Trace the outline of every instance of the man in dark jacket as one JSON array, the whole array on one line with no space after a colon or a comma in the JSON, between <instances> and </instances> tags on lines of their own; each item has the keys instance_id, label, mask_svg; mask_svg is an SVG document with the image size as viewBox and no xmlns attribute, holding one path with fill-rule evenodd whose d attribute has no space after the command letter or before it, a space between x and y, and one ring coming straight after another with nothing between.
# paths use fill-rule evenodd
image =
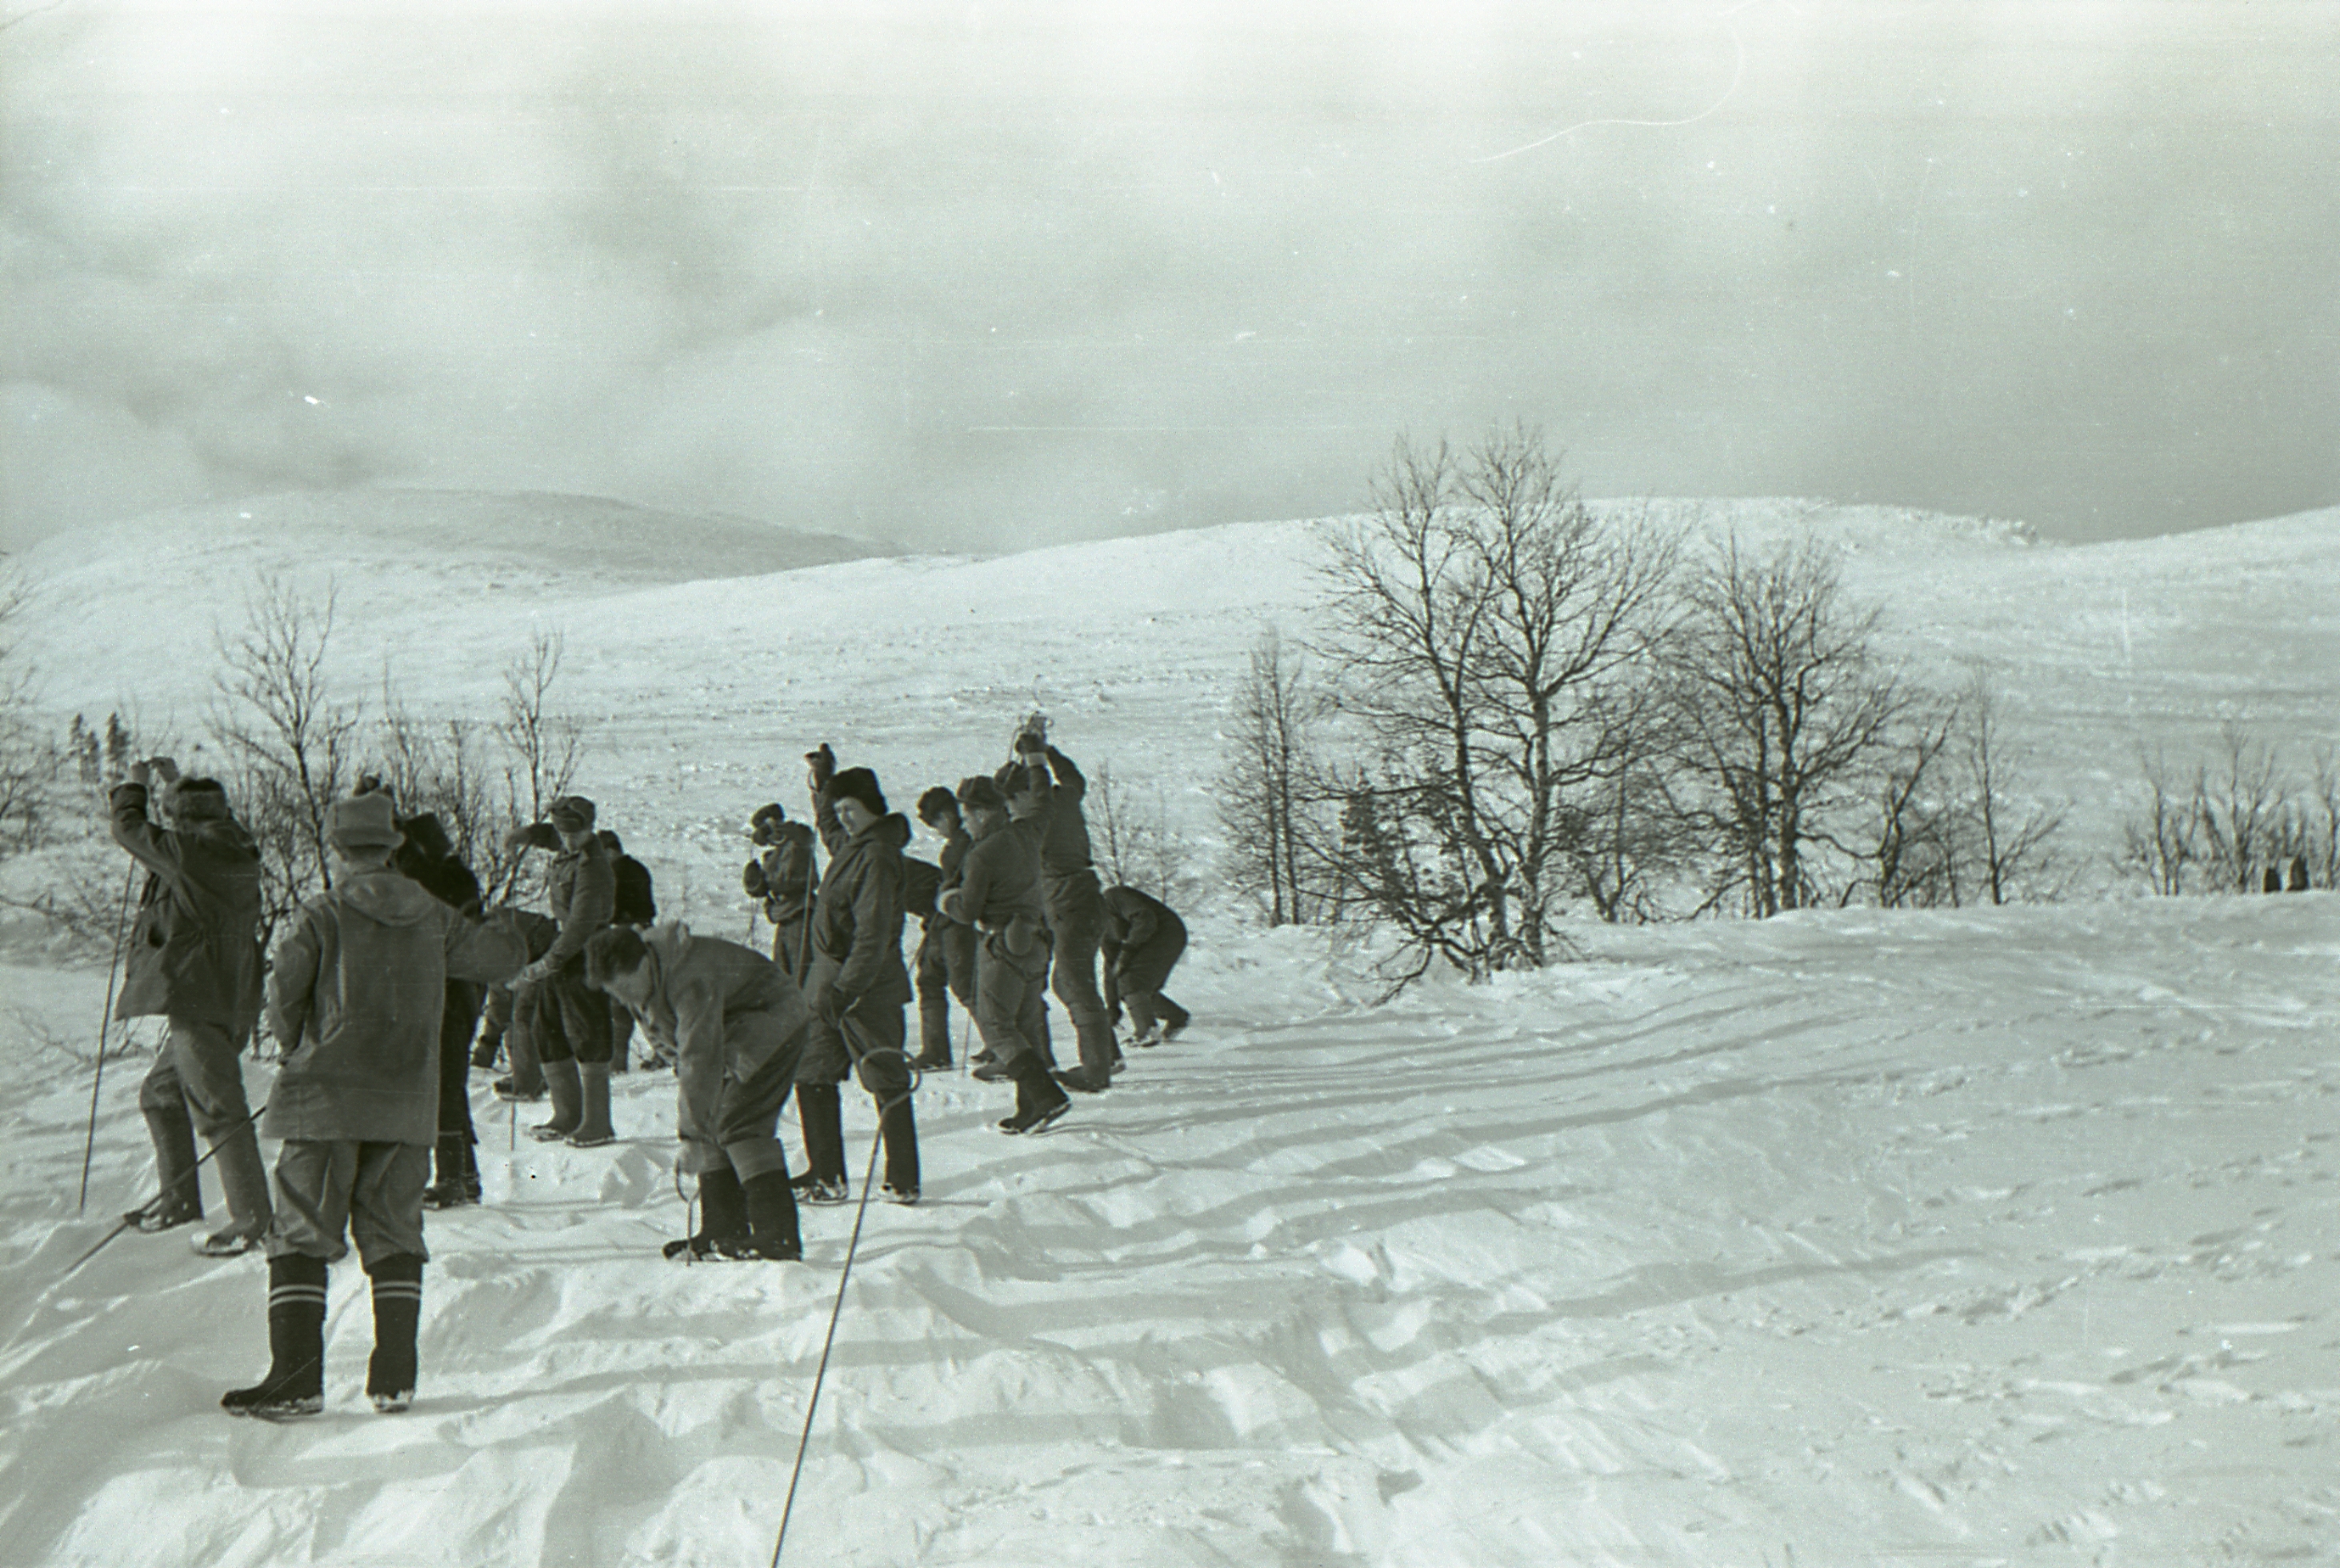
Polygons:
<instances>
[{"instance_id":1,"label":"man in dark jacket","mask_svg":"<svg viewBox=\"0 0 2340 1568\"><path fill-rule=\"evenodd\" d=\"M620 837L613 829L598 829L595 836L610 856L613 879L612 925L647 930L657 919L653 877L645 864L625 852ZM633 1014L613 997L608 999L610 1027L610 1071L615 1074L630 1071L630 1049L635 1021Z\"/></svg>"},{"instance_id":2,"label":"man in dark jacket","mask_svg":"<svg viewBox=\"0 0 2340 1568\"><path fill-rule=\"evenodd\" d=\"M920 821L942 841L932 900L918 900L911 911L920 918L922 935L913 960L921 1025L921 1049L912 1064L922 1071L946 1070L951 1067L950 1004L953 997L972 1015L977 959L975 928L940 915L939 898L959 885L963 865L973 842L963 824L957 799L948 789L938 786L927 789L917 803Z\"/></svg>"},{"instance_id":3,"label":"man in dark jacket","mask_svg":"<svg viewBox=\"0 0 2340 1568\"><path fill-rule=\"evenodd\" d=\"M483 1194L475 1156L476 1138L468 1093L468 1050L484 1003L486 988L477 982L450 976L445 984L439 1059L439 1136L434 1147L434 1176L422 1197L426 1208L441 1209L478 1203ZM392 858L395 868L457 914L474 920L481 915L481 891L475 876L461 859L436 814L426 812L394 821L402 839Z\"/></svg>"},{"instance_id":4,"label":"man in dark jacket","mask_svg":"<svg viewBox=\"0 0 2340 1568\"><path fill-rule=\"evenodd\" d=\"M610 925L615 908L615 877L609 852L593 833L594 804L580 796L563 796L550 804L546 821L516 830L512 846L560 847L547 876L548 910L560 928L550 950L521 971L515 990L515 1012L527 1017L552 1103L552 1118L530 1129L537 1141L561 1141L579 1147L600 1146L616 1141L610 1117L610 1020L607 999L585 984L583 948L592 935Z\"/></svg>"},{"instance_id":5,"label":"man in dark jacket","mask_svg":"<svg viewBox=\"0 0 2340 1568\"><path fill-rule=\"evenodd\" d=\"M1104 927L1101 952L1106 971L1105 997L1110 1015L1117 1020L1125 1006L1135 1031L1134 1045L1147 1047L1174 1038L1191 1021L1189 1013L1161 991L1186 946L1187 935L1181 918L1164 903L1135 888L1117 885L1103 894Z\"/></svg>"},{"instance_id":6,"label":"man in dark jacket","mask_svg":"<svg viewBox=\"0 0 2340 1568\"><path fill-rule=\"evenodd\" d=\"M618 926L595 936L587 948L589 979L637 1016L647 1036L669 1048L678 1064L678 1136L684 1146L679 1167L699 1176L700 1228L665 1248L667 1257L799 1259L802 1252L796 1204L776 1127L794 1077L810 1013L798 989L781 968L744 946L692 934L678 922L643 932Z\"/></svg>"},{"instance_id":7,"label":"man in dark jacket","mask_svg":"<svg viewBox=\"0 0 2340 1568\"><path fill-rule=\"evenodd\" d=\"M1044 901L1053 944L1051 987L1074 1019L1081 1066L1057 1075L1065 1085L1088 1093L1107 1089L1118 1056L1110 1021L1097 982L1097 955L1103 925L1100 885L1093 867L1083 807L1086 780L1071 760L1032 729L1016 737L1016 749L1037 799Z\"/></svg>"},{"instance_id":8,"label":"man in dark jacket","mask_svg":"<svg viewBox=\"0 0 2340 1568\"><path fill-rule=\"evenodd\" d=\"M901 954L904 875L901 850L911 836L906 819L889 811L876 775L865 767L838 771L827 744L809 756L817 820L828 859L813 906L809 938L813 956L807 992L814 1015L797 1076L798 1112L809 1168L798 1187L812 1201L842 1201L848 1195L838 1086L853 1070L878 1104L886 1165L882 1195L893 1203L915 1203L919 1194L920 1168L905 1046L905 1007L912 993Z\"/></svg>"},{"instance_id":9,"label":"man in dark jacket","mask_svg":"<svg viewBox=\"0 0 2340 1568\"><path fill-rule=\"evenodd\" d=\"M217 1160L232 1224L198 1242L198 1250L215 1256L256 1250L271 1219L271 1203L242 1077L240 1055L261 1010L260 858L252 837L233 819L224 790L209 778L180 779L175 765L167 757L136 764L110 797L113 837L147 872L114 1017L164 1016L168 1036L138 1097L156 1155L159 1187L156 1198L124 1217L143 1232L158 1232L203 1217L194 1139L200 1130ZM158 780L167 788L172 828L148 819L149 788Z\"/></svg>"},{"instance_id":10,"label":"man in dark jacket","mask_svg":"<svg viewBox=\"0 0 2340 1568\"><path fill-rule=\"evenodd\" d=\"M387 796L372 793L332 805L327 827L338 872L332 888L302 905L277 947L267 982L267 1025L285 1055L263 1124L269 1136L283 1139L275 1171L276 1211L268 1233L270 1372L259 1384L226 1393L221 1405L231 1413L277 1419L322 1410L322 1338L328 1265L356 1245L372 1285L375 1335L366 1388L378 1412L405 1410L413 1396L424 1246L421 1197L438 1131L440 1019L446 978L495 982L521 967L526 948L505 924L475 925L395 871L391 856L400 839Z\"/></svg>"},{"instance_id":11,"label":"man in dark jacket","mask_svg":"<svg viewBox=\"0 0 2340 1568\"><path fill-rule=\"evenodd\" d=\"M1069 1099L1048 1072L1043 1042L1046 1025L1043 987L1049 951L1040 930L1043 910L1037 849L1034 839L1010 822L1006 799L992 778L977 775L962 781L957 796L974 842L961 867L961 883L942 897L941 910L947 917L979 932L975 1016L987 1049L1017 1087L1016 1109L996 1126L1009 1135L1039 1131L1064 1114Z\"/></svg>"},{"instance_id":12,"label":"man in dark jacket","mask_svg":"<svg viewBox=\"0 0 2340 1568\"><path fill-rule=\"evenodd\" d=\"M772 928L771 956L801 987L808 976L810 955L808 921L818 878L813 830L805 824L788 820L777 801L759 808L750 819L751 839L763 852L742 869L742 888L749 898L761 900L763 915Z\"/></svg>"}]
</instances>

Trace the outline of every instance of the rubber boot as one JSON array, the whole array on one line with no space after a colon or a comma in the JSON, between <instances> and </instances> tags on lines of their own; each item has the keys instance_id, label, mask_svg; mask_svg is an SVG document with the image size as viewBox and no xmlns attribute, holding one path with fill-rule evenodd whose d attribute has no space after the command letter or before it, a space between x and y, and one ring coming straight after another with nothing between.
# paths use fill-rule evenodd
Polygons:
<instances>
[{"instance_id":1,"label":"rubber boot","mask_svg":"<svg viewBox=\"0 0 2340 1568\"><path fill-rule=\"evenodd\" d=\"M805 1145L808 1167L806 1177L814 1185L847 1186L841 1117L841 1101L838 1085L798 1085L796 1088L799 1123Z\"/></svg>"},{"instance_id":2,"label":"rubber boot","mask_svg":"<svg viewBox=\"0 0 2340 1568\"><path fill-rule=\"evenodd\" d=\"M797 1205L787 1171L781 1169L759 1175L741 1184L749 1224L749 1236L724 1248L729 1256L778 1261L800 1261L802 1249Z\"/></svg>"},{"instance_id":3,"label":"rubber boot","mask_svg":"<svg viewBox=\"0 0 2340 1568\"><path fill-rule=\"evenodd\" d=\"M953 1066L948 1019L950 998L947 989L939 984L918 993L921 1047L911 1065L922 1071L946 1070Z\"/></svg>"},{"instance_id":4,"label":"rubber boot","mask_svg":"<svg viewBox=\"0 0 2340 1568\"><path fill-rule=\"evenodd\" d=\"M579 1065L572 1057L542 1063L543 1077L552 1107L551 1119L530 1128L531 1137L540 1142L561 1141L580 1126L582 1116L582 1088Z\"/></svg>"},{"instance_id":5,"label":"rubber boot","mask_svg":"<svg viewBox=\"0 0 2340 1568\"><path fill-rule=\"evenodd\" d=\"M220 1405L230 1414L273 1420L313 1414L322 1410L322 1331L326 1312L327 1265L324 1260L295 1253L270 1259L268 1326L271 1368L261 1384L224 1394Z\"/></svg>"},{"instance_id":6,"label":"rubber boot","mask_svg":"<svg viewBox=\"0 0 2340 1568\"><path fill-rule=\"evenodd\" d=\"M749 1219L742 1185L734 1170L728 1166L701 1174L699 1179L699 1229L688 1237L666 1243L662 1255L669 1259L703 1260L719 1254L726 1245L744 1244L749 1235Z\"/></svg>"},{"instance_id":7,"label":"rubber boot","mask_svg":"<svg viewBox=\"0 0 2340 1568\"><path fill-rule=\"evenodd\" d=\"M564 1140L573 1147L602 1146L617 1141L610 1117L610 1063L576 1063L582 1093L582 1105L580 1123Z\"/></svg>"},{"instance_id":8,"label":"rubber boot","mask_svg":"<svg viewBox=\"0 0 2340 1568\"><path fill-rule=\"evenodd\" d=\"M377 1412L386 1414L403 1411L411 1404L417 1380L417 1342L424 1260L420 1255L401 1253L378 1260L366 1270L371 1277L375 1343L369 1363L367 1392Z\"/></svg>"},{"instance_id":9,"label":"rubber boot","mask_svg":"<svg viewBox=\"0 0 2340 1568\"><path fill-rule=\"evenodd\" d=\"M202 1219L203 1215L193 1123L183 1101L171 1107L143 1110L157 1161L158 1194L146 1206L124 1216L143 1232L154 1232Z\"/></svg>"}]
</instances>

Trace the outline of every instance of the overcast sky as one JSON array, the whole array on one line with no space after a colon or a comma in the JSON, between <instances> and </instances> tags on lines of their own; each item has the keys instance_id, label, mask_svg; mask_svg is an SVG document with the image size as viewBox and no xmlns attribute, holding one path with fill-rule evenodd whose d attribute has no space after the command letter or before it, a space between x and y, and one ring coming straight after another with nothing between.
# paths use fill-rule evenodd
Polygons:
<instances>
[{"instance_id":1,"label":"overcast sky","mask_svg":"<svg viewBox=\"0 0 2340 1568\"><path fill-rule=\"evenodd\" d=\"M1423 3L904 4L104 4L9 0L0 37L0 487L7 543L164 504L295 487L382 485L573 491L944 548L993 549L1197 522L1322 514L1353 508L1396 434L1465 436L1516 416L1542 426L1593 494L1805 494L2028 518L2053 535L2093 539L2245 520L2340 500L2340 9L2327 0L2043 0Z\"/></svg>"}]
</instances>

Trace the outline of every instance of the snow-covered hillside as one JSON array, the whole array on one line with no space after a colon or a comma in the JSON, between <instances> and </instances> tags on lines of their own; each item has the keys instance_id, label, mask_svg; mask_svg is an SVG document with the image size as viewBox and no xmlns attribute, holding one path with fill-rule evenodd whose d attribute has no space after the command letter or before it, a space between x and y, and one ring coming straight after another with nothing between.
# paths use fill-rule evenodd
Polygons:
<instances>
[{"instance_id":1,"label":"snow-covered hillside","mask_svg":"<svg viewBox=\"0 0 2340 1568\"><path fill-rule=\"evenodd\" d=\"M1207 908L1173 989L1198 1022L1037 1140L996 1135L1006 1093L953 1074L921 1087L926 1201L868 1215L784 1558L832 1563L1459 1565L2334 1561L2340 1531L2340 895L2322 894L1584 930L1588 961L1474 989L1434 982L1379 1008L1353 956ZM74 1213L102 973L0 969L0 1563L726 1563L767 1562L853 1214L811 1208L803 1265L665 1265L658 1244L680 1231L669 1081L620 1078L614 1151L535 1146L478 1085L489 1204L431 1218L419 1404L378 1418L357 1393L370 1325L356 1269L334 1271L326 1416L280 1427L225 1420L214 1402L264 1365L263 1272L133 1235L58 1277L152 1182L132 1063L107 1069L89 1216ZM761 799L802 802L801 752L823 738L878 769L897 803L996 760L1016 718L1037 702L1076 759L1154 787L1206 850L1226 691L1264 625L1304 632L1315 590L1311 525L1264 522L977 560L915 558L600 575L561 556L525 594L478 587L494 538L355 555L319 541L272 558L315 582L342 562L335 670L369 696L389 660L411 706L454 717L490 710L502 664L540 627L566 635L560 696L594 722L582 788L699 929L739 936L745 816ZM2039 544L2011 525L1767 500L1667 511L1704 530L1836 538L1853 591L1886 600L1891 648L1929 680L1990 665L2041 793L2075 799L2074 833L2108 834L2143 743L2187 753L2230 717L2305 752L2340 723L2340 512L2086 549ZM31 643L57 712L134 711L151 733L200 729L221 581L71 560L62 544L35 551ZM846 1114L857 1177L872 1123L866 1100Z\"/></svg>"}]
</instances>

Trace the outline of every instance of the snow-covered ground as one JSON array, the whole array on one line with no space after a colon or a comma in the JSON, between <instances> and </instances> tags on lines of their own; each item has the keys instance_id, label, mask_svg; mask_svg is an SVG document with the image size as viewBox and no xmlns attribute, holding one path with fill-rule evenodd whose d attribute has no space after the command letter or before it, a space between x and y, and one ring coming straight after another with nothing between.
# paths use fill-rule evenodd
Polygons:
<instances>
[{"instance_id":1,"label":"snow-covered ground","mask_svg":"<svg viewBox=\"0 0 2340 1568\"><path fill-rule=\"evenodd\" d=\"M1433 982L1379 1008L1353 957L1209 909L1173 987L1198 1023L1038 1140L995 1134L1006 1093L953 1075L921 1087L926 1202L868 1212L806 1462L785 1562L942 1564L2176 1563L2340 1557L2340 898L2324 894L1585 930L1587 961L1475 988ZM418 1406L379 1418L358 1394L370 1325L361 1275L335 1269L325 1417L278 1427L223 1419L216 1395L264 1365L262 1270L133 1235L58 1276L151 1182L132 1063L107 1069L88 1218L74 1206L103 973L1 970L0 1563L724 1563L768 1562L854 1211L809 1209L804 1265L667 1265L657 1247L685 1223L671 1170L671 1086L647 1073L620 1080L614 1151L535 1146L481 1089L488 1205L432 1218ZM568 697L599 723L581 784L701 928L737 936L739 825L757 800L801 799L798 752L827 737L899 798L992 762L1016 718L1037 700L1076 756L1158 786L1202 839L1225 690L1260 625L1301 629L1311 588L1305 525L1256 524L980 561L868 561L668 587L565 575L531 605L569 637ZM1759 501L1732 514L1749 532L1813 525L1846 539L1851 585L1888 600L1897 649L1920 670L1994 660L2042 789L2104 830L2143 741L2186 752L2232 716L2299 748L2333 738L2340 665L2334 513L2083 550L1948 520ZM31 628L58 706L99 713L134 693L150 723L200 717L211 600L174 608L166 583L130 577ZM424 562L369 566L337 652L361 687L392 652L410 701L478 713L529 620ZM867 1102L847 1113L856 1172L870 1142Z\"/></svg>"}]
</instances>

